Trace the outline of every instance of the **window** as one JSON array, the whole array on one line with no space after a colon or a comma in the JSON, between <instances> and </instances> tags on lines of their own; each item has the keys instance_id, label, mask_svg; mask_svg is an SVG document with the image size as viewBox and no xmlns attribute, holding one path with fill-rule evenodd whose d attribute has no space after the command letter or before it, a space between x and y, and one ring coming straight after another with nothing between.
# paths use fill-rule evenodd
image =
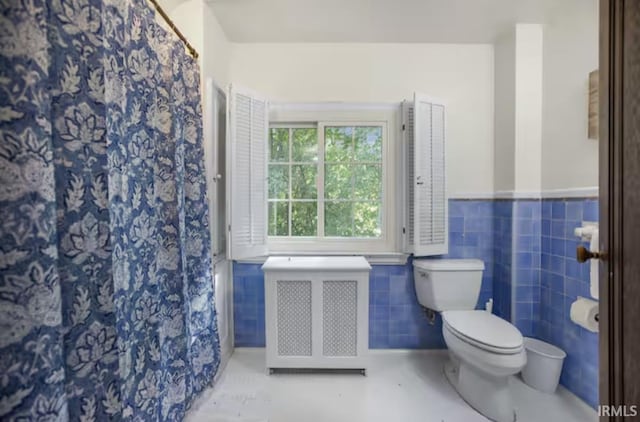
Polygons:
<instances>
[{"instance_id":1,"label":"window","mask_svg":"<svg viewBox=\"0 0 640 422\"><path fill-rule=\"evenodd\" d=\"M401 140L401 109L397 104L313 103L281 103L270 106L266 161L268 192L266 216L267 220L267 247L270 254L358 254L371 255L398 254L402 248L402 209Z\"/></svg>"},{"instance_id":2,"label":"window","mask_svg":"<svg viewBox=\"0 0 640 422\"><path fill-rule=\"evenodd\" d=\"M382 126L324 126L324 222L325 236L372 238L380 238L382 231L381 217L382 203Z\"/></svg>"},{"instance_id":3,"label":"window","mask_svg":"<svg viewBox=\"0 0 640 422\"><path fill-rule=\"evenodd\" d=\"M389 258L406 252L421 256L447 254L448 246L445 135L445 107L442 102L416 93L413 100L397 104L301 103L280 103L272 106L264 97L234 85L230 87L226 158L227 184L227 250L229 259L246 259L275 254L359 254Z\"/></svg>"},{"instance_id":4,"label":"window","mask_svg":"<svg viewBox=\"0 0 640 422\"><path fill-rule=\"evenodd\" d=\"M269 136L268 178L269 182L268 215L268 233L270 237L292 239L312 238L319 240L330 238L369 239L382 239L384 228L383 214L384 204L384 174L383 149L386 132L386 124L382 122L320 122L313 124L271 124Z\"/></svg>"},{"instance_id":5,"label":"window","mask_svg":"<svg viewBox=\"0 0 640 422\"><path fill-rule=\"evenodd\" d=\"M268 236L284 236L305 237L317 235L318 197L318 150L317 129L313 127L271 127L269 136L268 189Z\"/></svg>"}]
</instances>

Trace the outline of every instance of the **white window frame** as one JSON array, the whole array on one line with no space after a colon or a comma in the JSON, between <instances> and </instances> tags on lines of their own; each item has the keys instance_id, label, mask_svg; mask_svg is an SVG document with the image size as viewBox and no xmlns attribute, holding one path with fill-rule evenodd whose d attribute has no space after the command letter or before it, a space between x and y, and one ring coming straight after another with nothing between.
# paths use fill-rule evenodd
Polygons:
<instances>
[{"instance_id":1,"label":"white window frame","mask_svg":"<svg viewBox=\"0 0 640 422\"><path fill-rule=\"evenodd\" d=\"M270 127L299 127L303 125L315 124L318 129L319 144L318 159L318 174L324 174L324 127L340 125L383 126L382 165L383 178L382 183L382 234L380 238L322 237L324 222L324 181L318 185L318 236L314 237L268 236L269 254L309 254L313 253L330 254L398 254L401 250L401 203L402 199L401 182L398 172L401 168L399 164L401 157L401 108L399 103L385 104L337 104L282 103L270 105Z\"/></svg>"},{"instance_id":2,"label":"white window frame","mask_svg":"<svg viewBox=\"0 0 640 422\"><path fill-rule=\"evenodd\" d=\"M267 156L267 177L269 177L269 167L272 165L278 165L287 166L289 171L288 181L288 198L284 200L273 200L267 196L267 215L269 215L269 207L272 202L286 202L288 205L288 232L291 233L292 229L291 219L292 209L293 208L292 203L297 202L310 202L318 203L318 198L314 199L307 199L296 201L292 200L292 183L291 179L292 173L292 166L297 164L306 165L312 165L308 162L300 163L292 160L292 129L316 129L317 131L318 125L315 123L297 123L299 122L286 124L282 123L269 123L269 133L271 129L289 129L289 138L288 142L289 152L287 161L271 162ZM300 236L296 237L288 236L271 236L267 234L268 238L277 238L286 239L290 238L297 239L301 238ZM317 186L317 194L319 194L319 187ZM319 166L316 174L317 176L319 173ZM318 166L319 161L314 164ZM269 143L270 141L270 132L269 134ZM267 222L267 229L269 225ZM307 237L313 239L314 237Z\"/></svg>"}]
</instances>

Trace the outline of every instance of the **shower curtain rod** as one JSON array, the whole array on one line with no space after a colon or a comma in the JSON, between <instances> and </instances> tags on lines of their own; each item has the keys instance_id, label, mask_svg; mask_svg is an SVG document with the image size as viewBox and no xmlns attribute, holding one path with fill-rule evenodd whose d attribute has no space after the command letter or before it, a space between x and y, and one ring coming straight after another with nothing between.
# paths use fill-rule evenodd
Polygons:
<instances>
[{"instance_id":1,"label":"shower curtain rod","mask_svg":"<svg viewBox=\"0 0 640 422\"><path fill-rule=\"evenodd\" d=\"M185 45L187 49L194 59L198 59L199 55L195 49L188 41L171 19L158 3L157 0L148 0L152 3L156 10L162 17L168 25L174 32L182 41Z\"/></svg>"}]
</instances>

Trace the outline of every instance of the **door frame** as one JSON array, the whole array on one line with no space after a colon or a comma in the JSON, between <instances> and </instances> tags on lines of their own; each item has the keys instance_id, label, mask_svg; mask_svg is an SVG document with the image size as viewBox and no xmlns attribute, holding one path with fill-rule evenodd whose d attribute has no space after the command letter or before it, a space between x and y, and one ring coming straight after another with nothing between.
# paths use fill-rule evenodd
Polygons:
<instances>
[{"instance_id":1,"label":"door frame","mask_svg":"<svg viewBox=\"0 0 640 422\"><path fill-rule=\"evenodd\" d=\"M619 309L620 299L619 285L616 278L620 273L619 262L615 259L618 248L614 234L620 230L612 224L613 217L619 215L619 207L615 206L619 195L617 170L620 166L619 151L615 148L619 143L620 122L613 119L619 108L619 91L620 67L619 46L621 35L620 25L616 22L619 18L620 2L605 0L600 0L600 42L599 85L598 89L599 101L599 165L600 251L608 251L609 259L600 263L599 342L599 404L609 404L620 403L620 351L618 345L620 337L620 317L612 310Z\"/></svg>"},{"instance_id":2,"label":"door frame","mask_svg":"<svg viewBox=\"0 0 640 422\"><path fill-rule=\"evenodd\" d=\"M640 227L637 223L640 219L640 164L636 158L640 152L640 0L600 0L600 64L599 99L600 148L599 152L600 250L606 254L600 265L600 327L599 346L600 404L605 405L623 406L640 405L640 364L635 358L640 352L640 279L640 261L633 255L640 247ZM601 420L623 420L624 416L601 416Z\"/></svg>"}]
</instances>

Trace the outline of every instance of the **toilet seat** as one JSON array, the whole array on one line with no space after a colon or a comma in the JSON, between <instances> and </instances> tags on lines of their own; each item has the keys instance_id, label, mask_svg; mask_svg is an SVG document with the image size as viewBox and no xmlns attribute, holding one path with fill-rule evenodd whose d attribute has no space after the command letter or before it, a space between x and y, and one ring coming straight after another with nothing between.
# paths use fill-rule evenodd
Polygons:
<instances>
[{"instance_id":1,"label":"toilet seat","mask_svg":"<svg viewBox=\"0 0 640 422\"><path fill-rule=\"evenodd\" d=\"M521 333L515 326L504 320L483 310L477 310L473 311L446 311L442 312L442 317L445 329L462 341L489 352L507 355L520 353L523 349L523 345L524 341Z\"/></svg>"}]
</instances>

